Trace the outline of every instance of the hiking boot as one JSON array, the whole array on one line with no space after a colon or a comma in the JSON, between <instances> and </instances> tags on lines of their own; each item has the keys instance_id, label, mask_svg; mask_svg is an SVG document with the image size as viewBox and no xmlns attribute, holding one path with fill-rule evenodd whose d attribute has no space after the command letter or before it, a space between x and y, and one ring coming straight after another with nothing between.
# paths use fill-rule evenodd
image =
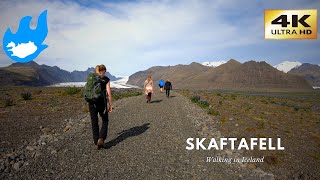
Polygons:
<instances>
[{"instance_id":1,"label":"hiking boot","mask_svg":"<svg viewBox=\"0 0 320 180\"><path fill-rule=\"evenodd\" d=\"M103 138L99 138L98 142L97 143L98 149L102 148L104 144L104 142Z\"/></svg>"}]
</instances>

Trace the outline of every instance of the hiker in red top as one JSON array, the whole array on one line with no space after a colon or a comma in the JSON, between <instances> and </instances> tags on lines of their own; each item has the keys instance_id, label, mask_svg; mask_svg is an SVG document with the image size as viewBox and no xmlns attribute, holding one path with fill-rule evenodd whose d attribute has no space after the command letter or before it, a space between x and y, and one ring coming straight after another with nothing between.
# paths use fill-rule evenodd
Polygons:
<instances>
[{"instance_id":1,"label":"hiker in red top","mask_svg":"<svg viewBox=\"0 0 320 180\"><path fill-rule=\"evenodd\" d=\"M151 95L154 94L154 90L153 83L151 76L148 76L147 80L144 82L144 90L146 95L147 103L150 103L151 101Z\"/></svg>"}]
</instances>

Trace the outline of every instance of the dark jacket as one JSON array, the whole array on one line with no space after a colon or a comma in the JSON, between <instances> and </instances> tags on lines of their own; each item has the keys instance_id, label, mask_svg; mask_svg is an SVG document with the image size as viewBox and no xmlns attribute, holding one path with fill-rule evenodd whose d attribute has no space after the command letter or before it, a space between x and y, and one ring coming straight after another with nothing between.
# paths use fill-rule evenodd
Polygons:
<instances>
[{"instance_id":1,"label":"dark jacket","mask_svg":"<svg viewBox=\"0 0 320 180\"><path fill-rule=\"evenodd\" d=\"M171 82L167 81L166 82L164 88L167 89L173 90L172 89L172 87Z\"/></svg>"}]
</instances>

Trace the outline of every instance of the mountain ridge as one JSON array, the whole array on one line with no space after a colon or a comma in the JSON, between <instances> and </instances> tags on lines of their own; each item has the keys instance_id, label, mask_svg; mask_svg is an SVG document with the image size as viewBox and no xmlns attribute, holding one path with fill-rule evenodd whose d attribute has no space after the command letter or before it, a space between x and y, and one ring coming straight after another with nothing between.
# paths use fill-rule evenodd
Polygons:
<instances>
[{"instance_id":1,"label":"mountain ridge","mask_svg":"<svg viewBox=\"0 0 320 180\"><path fill-rule=\"evenodd\" d=\"M305 78L308 82L310 84L315 87L320 87L320 66L318 65L306 63L304 63L300 66L292 69L288 72L288 74L292 74L300 76Z\"/></svg>"},{"instance_id":2,"label":"mountain ridge","mask_svg":"<svg viewBox=\"0 0 320 180\"><path fill-rule=\"evenodd\" d=\"M74 71L70 72L62 69L57 66L49 66L44 64L40 65L33 61L26 63L13 63L9 66L0 68L0 85L4 86L8 85L43 86L52 85L57 83L70 82L85 82L87 75L95 70L92 66L85 71ZM117 80L116 77L107 72L107 76L112 80Z\"/></svg>"},{"instance_id":3,"label":"mountain ridge","mask_svg":"<svg viewBox=\"0 0 320 180\"><path fill-rule=\"evenodd\" d=\"M306 80L299 76L291 74L287 74L276 69L264 61L260 62L252 61L248 61L243 64L231 58L228 62L217 67L213 68L197 63L192 63L188 65L164 66L158 68L156 73L152 68L152 67L144 71L140 71L131 75L127 83L133 85L141 87L147 76L151 75L156 82L160 79L170 79L174 87L186 89L206 89L229 88L241 89L250 88L268 88L291 89L313 89Z\"/></svg>"}]
</instances>

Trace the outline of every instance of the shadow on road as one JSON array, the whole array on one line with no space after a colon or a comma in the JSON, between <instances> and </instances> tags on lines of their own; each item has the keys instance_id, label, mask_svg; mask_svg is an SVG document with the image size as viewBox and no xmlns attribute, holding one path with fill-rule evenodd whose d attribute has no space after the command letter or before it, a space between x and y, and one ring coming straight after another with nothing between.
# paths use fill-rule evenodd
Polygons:
<instances>
[{"instance_id":1,"label":"shadow on road","mask_svg":"<svg viewBox=\"0 0 320 180\"><path fill-rule=\"evenodd\" d=\"M149 102L151 103L159 103L163 101L164 100L156 100L154 101Z\"/></svg>"},{"instance_id":2,"label":"shadow on road","mask_svg":"<svg viewBox=\"0 0 320 180\"><path fill-rule=\"evenodd\" d=\"M119 133L118 132L118 137L106 143L105 142L104 148L107 149L112 148L110 147L114 146L128 138L133 136L137 136L143 133L149 129L150 127L149 128L150 123L146 123L140 126L133 127L129 129L123 131Z\"/></svg>"}]
</instances>

